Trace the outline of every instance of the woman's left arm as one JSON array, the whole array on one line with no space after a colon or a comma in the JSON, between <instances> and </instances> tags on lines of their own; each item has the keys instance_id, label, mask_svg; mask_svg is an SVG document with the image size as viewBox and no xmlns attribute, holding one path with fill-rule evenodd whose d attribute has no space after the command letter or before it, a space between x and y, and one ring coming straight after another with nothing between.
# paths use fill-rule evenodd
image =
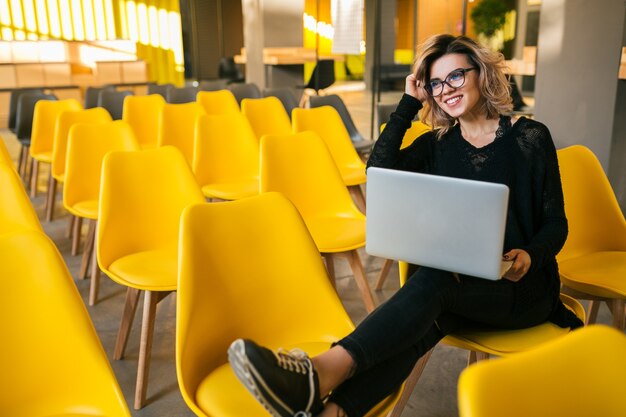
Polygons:
<instances>
[{"instance_id":1,"label":"woman's left arm","mask_svg":"<svg viewBox=\"0 0 626 417\"><path fill-rule=\"evenodd\" d=\"M537 192L541 201L539 225L537 232L526 247L521 248L529 254L532 261L530 269L534 270L542 267L552 262L565 243L568 232L568 226L564 208L563 194L560 174L557 157L556 149L549 131L544 125L538 124L537 146L536 153L533 157L538 159L534 163L539 170L535 179L538 183Z\"/></svg>"}]
</instances>

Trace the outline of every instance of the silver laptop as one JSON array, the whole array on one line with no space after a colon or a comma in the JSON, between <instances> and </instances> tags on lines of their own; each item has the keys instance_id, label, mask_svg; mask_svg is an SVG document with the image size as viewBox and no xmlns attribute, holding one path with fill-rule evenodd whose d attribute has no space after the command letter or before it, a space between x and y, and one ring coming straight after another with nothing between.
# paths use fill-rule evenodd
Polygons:
<instances>
[{"instance_id":1,"label":"silver laptop","mask_svg":"<svg viewBox=\"0 0 626 417\"><path fill-rule=\"evenodd\" d=\"M493 280L499 279L512 263L502 260L509 190L507 185L371 167L367 173L367 227L366 252L371 255L382 257Z\"/></svg>"}]
</instances>

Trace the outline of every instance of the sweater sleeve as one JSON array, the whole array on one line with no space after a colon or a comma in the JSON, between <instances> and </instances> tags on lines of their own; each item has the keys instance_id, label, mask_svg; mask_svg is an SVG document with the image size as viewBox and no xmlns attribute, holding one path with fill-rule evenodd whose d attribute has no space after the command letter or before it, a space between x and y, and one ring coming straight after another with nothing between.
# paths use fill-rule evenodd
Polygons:
<instances>
[{"instance_id":1,"label":"sweater sleeve","mask_svg":"<svg viewBox=\"0 0 626 417\"><path fill-rule=\"evenodd\" d=\"M537 231L525 249L531 257L531 270L535 270L554 262L557 254L564 244L568 233L568 226L564 208L563 194L556 150L549 131L544 125L537 123L536 132L536 151L535 158L539 159L534 162L538 168L533 176L535 176L534 180L537 185L537 198L541 203Z\"/></svg>"},{"instance_id":2,"label":"sweater sleeve","mask_svg":"<svg viewBox=\"0 0 626 417\"><path fill-rule=\"evenodd\" d=\"M367 163L367 168L372 166L376 167L387 168L410 171L420 171L424 170L427 163L429 152L424 148L428 147L427 141L415 140L412 145L401 150L402 141L407 130L411 125L412 121L417 113L422 107L421 102L410 95L404 94L395 111L391 114L390 119L375 144ZM420 139L427 135L432 136L432 132L427 132L420 136Z\"/></svg>"}]
</instances>

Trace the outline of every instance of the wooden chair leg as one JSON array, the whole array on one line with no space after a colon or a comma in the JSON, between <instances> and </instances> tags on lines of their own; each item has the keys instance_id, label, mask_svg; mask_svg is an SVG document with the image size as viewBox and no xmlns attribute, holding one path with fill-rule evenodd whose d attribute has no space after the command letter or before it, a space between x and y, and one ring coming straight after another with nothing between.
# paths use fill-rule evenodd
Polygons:
<instances>
[{"instance_id":1,"label":"wooden chair leg","mask_svg":"<svg viewBox=\"0 0 626 417\"><path fill-rule=\"evenodd\" d=\"M56 195L57 182L55 178L50 174L48 185L46 204L46 221L51 222L53 219L54 210Z\"/></svg>"},{"instance_id":2,"label":"wooden chair leg","mask_svg":"<svg viewBox=\"0 0 626 417\"><path fill-rule=\"evenodd\" d=\"M89 300L89 305L92 306L96 304L99 287L100 279L100 269L98 264L96 255L97 255L95 238L94 234L94 241L92 247L91 273L91 278ZM92 221L95 223L97 221Z\"/></svg>"},{"instance_id":3,"label":"wooden chair leg","mask_svg":"<svg viewBox=\"0 0 626 417\"><path fill-rule=\"evenodd\" d=\"M72 240L71 255L74 256L78 254L78 248L80 244L82 223L82 218L70 214L70 227L67 228L72 230L71 235Z\"/></svg>"},{"instance_id":4,"label":"wooden chair leg","mask_svg":"<svg viewBox=\"0 0 626 417\"><path fill-rule=\"evenodd\" d=\"M329 276L329 280L330 280L334 288L336 289L336 280L334 266L334 258L332 253L324 253L322 255L325 261L326 268Z\"/></svg>"},{"instance_id":5,"label":"wooden chair leg","mask_svg":"<svg viewBox=\"0 0 626 417\"><path fill-rule=\"evenodd\" d=\"M612 308L613 322L613 327L614 327L620 330L624 330L624 325L625 303L625 299L611 299Z\"/></svg>"},{"instance_id":6,"label":"wooden chair leg","mask_svg":"<svg viewBox=\"0 0 626 417\"><path fill-rule=\"evenodd\" d=\"M381 290L387 277L392 266L394 261L391 259L386 259L383 265L376 282L375 286L375 290Z\"/></svg>"},{"instance_id":7,"label":"wooden chair leg","mask_svg":"<svg viewBox=\"0 0 626 417\"><path fill-rule=\"evenodd\" d=\"M141 290L129 287L127 289L125 305L120 325L114 350L113 359L117 360L122 359L127 343L128 336L130 332L134 318L139 297L141 293Z\"/></svg>"},{"instance_id":8,"label":"wooden chair leg","mask_svg":"<svg viewBox=\"0 0 626 417\"><path fill-rule=\"evenodd\" d=\"M156 311L157 304L168 295L172 291L162 292L145 291L144 306L143 314L138 368L134 406L135 410L139 410L143 407L146 401L152 344L153 340Z\"/></svg>"},{"instance_id":9,"label":"wooden chair leg","mask_svg":"<svg viewBox=\"0 0 626 417\"><path fill-rule=\"evenodd\" d=\"M588 313L586 317L585 324L586 325L592 324L596 322L597 318L597 316L601 302L600 300L589 300L588 307L589 312Z\"/></svg>"},{"instance_id":10,"label":"wooden chair leg","mask_svg":"<svg viewBox=\"0 0 626 417\"><path fill-rule=\"evenodd\" d=\"M17 171L20 177L24 179L24 168L26 151L26 147L22 146L21 145L20 153L18 158L18 162Z\"/></svg>"},{"instance_id":11,"label":"wooden chair leg","mask_svg":"<svg viewBox=\"0 0 626 417\"><path fill-rule=\"evenodd\" d=\"M92 257L92 252L95 253L94 247L95 241L96 224L96 220L90 220L84 246L82 259L79 271L79 279L85 279L87 275L87 271Z\"/></svg>"},{"instance_id":12,"label":"wooden chair leg","mask_svg":"<svg viewBox=\"0 0 626 417\"><path fill-rule=\"evenodd\" d=\"M358 287L368 313L374 310L376 306L368 283L366 275L357 250L356 249L345 253L348 257L349 262Z\"/></svg>"},{"instance_id":13,"label":"wooden chair leg","mask_svg":"<svg viewBox=\"0 0 626 417\"><path fill-rule=\"evenodd\" d=\"M433 348L420 358L415 365L411 373L405 382L400 397L387 417L400 417L425 367L434 349Z\"/></svg>"},{"instance_id":14,"label":"wooden chair leg","mask_svg":"<svg viewBox=\"0 0 626 417\"><path fill-rule=\"evenodd\" d=\"M39 161L33 158L32 161L31 173L30 190L30 195L31 199L36 197L37 189L38 176L39 166Z\"/></svg>"},{"instance_id":15,"label":"wooden chair leg","mask_svg":"<svg viewBox=\"0 0 626 417\"><path fill-rule=\"evenodd\" d=\"M355 203L361 212L365 214L366 212L366 199L362 189L360 185L354 185L348 187L350 193Z\"/></svg>"}]
</instances>

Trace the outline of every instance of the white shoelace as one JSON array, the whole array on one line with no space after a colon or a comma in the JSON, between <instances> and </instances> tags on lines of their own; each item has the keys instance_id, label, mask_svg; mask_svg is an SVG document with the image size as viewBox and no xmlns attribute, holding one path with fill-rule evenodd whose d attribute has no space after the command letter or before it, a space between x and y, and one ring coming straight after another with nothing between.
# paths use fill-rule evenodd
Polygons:
<instances>
[{"instance_id":1,"label":"white shoelace","mask_svg":"<svg viewBox=\"0 0 626 417\"><path fill-rule=\"evenodd\" d=\"M281 348L278 351L276 355L279 366L286 370L302 374L308 374L309 384L309 399L304 411L299 411L294 414L295 417L307 417L311 415L309 412L314 401L315 390L313 366L311 360L305 352L299 349L294 349L287 351Z\"/></svg>"}]
</instances>

